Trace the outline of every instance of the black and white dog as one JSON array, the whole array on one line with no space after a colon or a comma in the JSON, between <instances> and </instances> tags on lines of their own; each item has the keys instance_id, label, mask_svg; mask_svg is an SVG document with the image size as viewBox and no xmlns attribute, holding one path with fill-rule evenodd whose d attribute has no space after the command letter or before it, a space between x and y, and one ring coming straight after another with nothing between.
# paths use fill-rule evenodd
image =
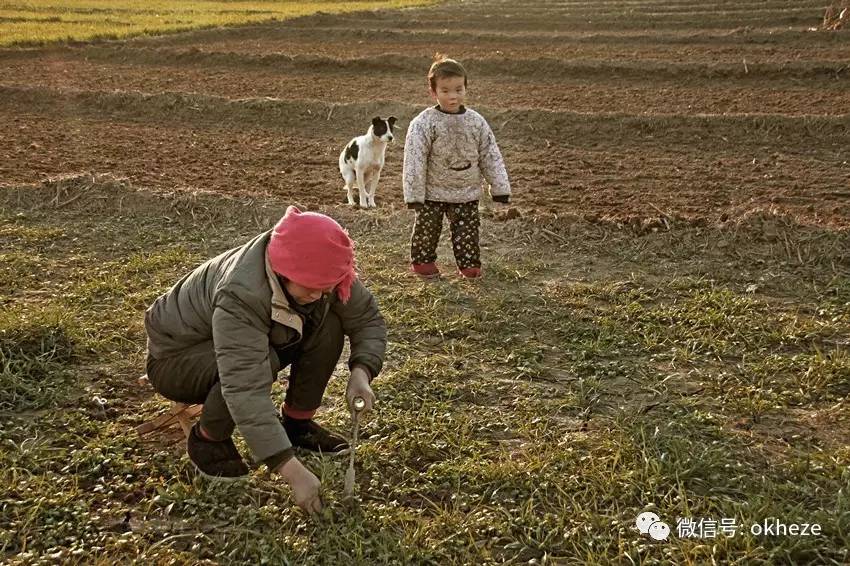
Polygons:
<instances>
[{"instance_id":1,"label":"black and white dog","mask_svg":"<svg viewBox=\"0 0 850 566\"><path fill-rule=\"evenodd\" d=\"M376 206L374 198L377 186L384 163L387 144L394 140L393 131L396 120L393 116L385 120L379 117L374 117L366 134L352 139L341 153L339 157L339 168L345 183L349 205L355 205L354 192L355 182L359 192L359 204L361 208L370 208Z\"/></svg>"}]
</instances>

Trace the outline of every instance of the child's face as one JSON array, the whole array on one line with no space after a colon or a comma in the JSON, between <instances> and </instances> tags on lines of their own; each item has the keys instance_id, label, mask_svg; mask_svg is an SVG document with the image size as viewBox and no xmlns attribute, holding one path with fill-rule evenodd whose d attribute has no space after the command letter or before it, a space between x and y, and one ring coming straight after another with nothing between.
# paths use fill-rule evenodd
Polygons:
<instances>
[{"instance_id":1,"label":"child's face","mask_svg":"<svg viewBox=\"0 0 850 566\"><path fill-rule=\"evenodd\" d=\"M447 112L454 113L458 113L464 102L466 93L465 81L464 77L458 76L451 76L436 79L435 84L435 88L431 90L431 94L437 101L442 109Z\"/></svg>"}]
</instances>

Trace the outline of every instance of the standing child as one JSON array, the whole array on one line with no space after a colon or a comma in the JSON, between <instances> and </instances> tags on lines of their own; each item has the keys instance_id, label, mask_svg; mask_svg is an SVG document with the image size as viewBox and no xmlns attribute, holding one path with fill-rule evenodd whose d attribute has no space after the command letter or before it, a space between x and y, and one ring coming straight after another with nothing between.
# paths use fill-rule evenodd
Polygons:
<instances>
[{"instance_id":1,"label":"standing child","mask_svg":"<svg viewBox=\"0 0 850 566\"><path fill-rule=\"evenodd\" d=\"M491 128L480 114L463 105L467 90L467 75L463 66L454 60L438 54L428 73L429 90L438 105L426 109L410 122L406 137L403 170L403 186L405 202L417 213L411 239L411 271L425 278L439 277L436 250L442 229L443 215L449 218L453 251L460 274L469 279L481 276L478 202L481 195L482 176L490 186L490 193L494 201L508 204L511 190L503 159Z\"/></svg>"}]
</instances>

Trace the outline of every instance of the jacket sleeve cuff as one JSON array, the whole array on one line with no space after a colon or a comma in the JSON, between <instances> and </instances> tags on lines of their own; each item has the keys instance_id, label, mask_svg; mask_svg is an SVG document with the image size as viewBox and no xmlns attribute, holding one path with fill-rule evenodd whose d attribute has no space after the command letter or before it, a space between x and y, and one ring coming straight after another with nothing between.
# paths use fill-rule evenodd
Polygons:
<instances>
[{"instance_id":1,"label":"jacket sleeve cuff","mask_svg":"<svg viewBox=\"0 0 850 566\"><path fill-rule=\"evenodd\" d=\"M496 195L492 197L493 201L503 203L509 203L510 201L510 195Z\"/></svg>"},{"instance_id":2,"label":"jacket sleeve cuff","mask_svg":"<svg viewBox=\"0 0 850 566\"><path fill-rule=\"evenodd\" d=\"M276 471L278 467L285 463L294 456L294 448L290 447L268 458L263 462L272 472Z\"/></svg>"},{"instance_id":3,"label":"jacket sleeve cuff","mask_svg":"<svg viewBox=\"0 0 850 566\"><path fill-rule=\"evenodd\" d=\"M369 379L370 383L381 371L383 363L378 357L369 355L360 355L356 357L352 357L349 361L349 369L353 369L356 366L361 366L366 369L369 375Z\"/></svg>"}]
</instances>

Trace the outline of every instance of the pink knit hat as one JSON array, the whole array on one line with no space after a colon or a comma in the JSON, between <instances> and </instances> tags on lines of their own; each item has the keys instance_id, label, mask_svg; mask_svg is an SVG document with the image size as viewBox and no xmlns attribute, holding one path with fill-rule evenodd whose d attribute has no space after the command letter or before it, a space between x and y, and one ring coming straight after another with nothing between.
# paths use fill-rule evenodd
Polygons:
<instances>
[{"instance_id":1,"label":"pink knit hat","mask_svg":"<svg viewBox=\"0 0 850 566\"><path fill-rule=\"evenodd\" d=\"M344 303L350 298L351 288L356 278L354 255L354 243L343 228L334 220L326 215L310 212L302 212L294 206L289 206L284 216L275 226L268 245L268 255L271 266L274 272L302 286L314 289L321 289L335 287L340 300Z\"/></svg>"}]
</instances>

